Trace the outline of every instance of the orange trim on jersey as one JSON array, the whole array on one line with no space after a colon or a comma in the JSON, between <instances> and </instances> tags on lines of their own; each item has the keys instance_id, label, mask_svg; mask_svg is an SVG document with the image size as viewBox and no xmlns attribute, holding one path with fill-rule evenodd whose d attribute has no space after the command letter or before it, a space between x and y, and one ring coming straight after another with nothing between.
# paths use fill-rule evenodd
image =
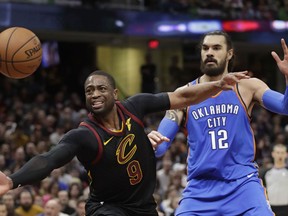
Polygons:
<instances>
[{"instance_id":1,"label":"orange trim on jersey","mask_svg":"<svg viewBox=\"0 0 288 216\"><path fill-rule=\"evenodd\" d=\"M235 92L240 102L244 109L249 121L251 121L251 117L248 112L247 106L245 105L239 92L238 93L238 88Z\"/></svg>"},{"instance_id":2,"label":"orange trim on jersey","mask_svg":"<svg viewBox=\"0 0 288 216\"><path fill-rule=\"evenodd\" d=\"M115 136L123 135L124 124L125 120L123 113L122 114L121 110L117 109L117 113L119 114L121 121L121 128L118 130L111 130L105 127L100 123L96 120L92 113L89 113L88 116L89 119L97 124L97 126L98 126L108 133Z\"/></svg>"},{"instance_id":3,"label":"orange trim on jersey","mask_svg":"<svg viewBox=\"0 0 288 216\"><path fill-rule=\"evenodd\" d=\"M250 122L251 122L251 118L248 112L247 106L245 105L239 92L237 88L237 90L235 92L240 102L244 109L246 114L249 121ZM256 157L256 144L254 132L250 124L250 130L252 134L253 139L254 151L254 157L252 161L254 161Z\"/></svg>"},{"instance_id":4,"label":"orange trim on jersey","mask_svg":"<svg viewBox=\"0 0 288 216\"><path fill-rule=\"evenodd\" d=\"M103 150L102 141L99 135L95 129L90 125L84 122L81 122L80 125L81 126L87 127L91 132L92 130L92 132L96 138L98 142L98 152L96 156L96 158L93 162L92 160L92 164L93 164L97 163L100 159L103 153Z\"/></svg>"},{"instance_id":5,"label":"orange trim on jersey","mask_svg":"<svg viewBox=\"0 0 288 216\"><path fill-rule=\"evenodd\" d=\"M221 94L223 90L222 90L216 94L212 96L211 97L211 98L215 98Z\"/></svg>"}]
</instances>

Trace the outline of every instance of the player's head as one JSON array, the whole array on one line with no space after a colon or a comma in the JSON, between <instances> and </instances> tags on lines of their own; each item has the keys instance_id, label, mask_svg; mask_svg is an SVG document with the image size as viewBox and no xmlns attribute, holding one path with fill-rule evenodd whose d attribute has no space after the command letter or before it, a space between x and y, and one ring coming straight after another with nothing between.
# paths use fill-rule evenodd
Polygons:
<instances>
[{"instance_id":1,"label":"player's head","mask_svg":"<svg viewBox=\"0 0 288 216\"><path fill-rule=\"evenodd\" d=\"M95 71L90 74L87 78L85 82L84 88L86 100L86 103L87 109L95 115L101 115L101 116L105 115L111 111L114 106L115 102L116 99L117 101L117 95L118 91L116 88L116 86L114 78L109 74L103 71L98 70L100 71Z\"/></svg>"},{"instance_id":2,"label":"player's head","mask_svg":"<svg viewBox=\"0 0 288 216\"><path fill-rule=\"evenodd\" d=\"M222 74L226 71L231 71L233 66L234 54L232 41L230 37L226 32L220 31L215 31L204 34L200 42L199 47L201 51L201 71L205 74L209 76L217 76Z\"/></svg>"}]
</instances>

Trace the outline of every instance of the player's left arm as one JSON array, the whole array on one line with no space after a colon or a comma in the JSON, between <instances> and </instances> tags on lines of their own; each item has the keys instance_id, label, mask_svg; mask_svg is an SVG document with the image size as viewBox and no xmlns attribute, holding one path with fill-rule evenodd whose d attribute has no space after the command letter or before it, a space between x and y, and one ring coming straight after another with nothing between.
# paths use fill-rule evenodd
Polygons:
<instances>
[{"instance_id":1,"label":"player's left arm","mask_svg":"<svg viewBox=\"0 0 288 216\"><path fill-rule=\"evenodd\" d=\"M261 96L260 104L269 110L276 113L281 114L288 115L288 51L286 43L284 39L281 39L281 43L284 55L284 56L283 60L281 60L277 53L273 51L272 50L271 54L275 60L279 69L284 76L285 78L286 84L286 88L284 94L278 92L265 87L259 88L255 94L258 100L259 100Z\"/></svg>"}]
</instances>

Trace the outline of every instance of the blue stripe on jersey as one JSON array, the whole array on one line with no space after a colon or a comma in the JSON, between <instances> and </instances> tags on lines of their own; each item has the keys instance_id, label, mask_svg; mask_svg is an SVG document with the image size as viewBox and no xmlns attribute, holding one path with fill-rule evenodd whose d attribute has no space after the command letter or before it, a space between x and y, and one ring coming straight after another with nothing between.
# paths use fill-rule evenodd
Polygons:
<instances>
[{"instance_id":1,"label":"blue stripe on jersey","mask_svg":"<svg viewBox=\"0 0 288 216\"><path fill-rule=\"evenodd\" d=\"M193 105L188 108L186 124L188 135L189 152L188 159L188 181L193 178L203 178L225 180L231 180L240 178L254 172L258 172L254 159L255 142L253 132L250 126L250 121L245 109L235 91L230 90L228 91L223 91L217 95L206 100L196 105Z\"/></svg>"}]
</instances>

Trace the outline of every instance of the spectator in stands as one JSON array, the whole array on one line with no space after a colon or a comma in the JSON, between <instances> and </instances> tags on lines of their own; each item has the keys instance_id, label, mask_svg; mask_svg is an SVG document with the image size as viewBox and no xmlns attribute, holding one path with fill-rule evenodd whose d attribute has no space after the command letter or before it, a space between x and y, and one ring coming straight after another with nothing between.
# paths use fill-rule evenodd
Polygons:
<instances>
[{"instance_id":1,"label":"spectator in stands","mask_svg":"<svg viewBox=\"0 0 288 216\"><path fill-rule=\"evenodd\" d=\"M5 202L4 204L1 200L0 203L0 216L8 216L8 213L7 208L5 204Z\"/></svg>"},{"instance_id":2,"label":"spectator in stands","mask_svg":"<svg viewBox=\"0 0 288 216\"><path fill-rule=\"evenodd\" d=\"M60 205L59 200L54 198L55 199L52 199L48 201L47 202L44 207L44 212L40 214L36 215L39 216L67 216L69 215L62 212L61 211L61 203Z\"/></svg>"},{"instance_id":3,"label":"spectator in stands","mask_svg":"<svg viewBox=\"0 0 288 216\"><path fill-rule=\"evenodd\" d=\"M153 63L151 54L149 52L145 57L145 63L140 67L141 83L141 92L144 93L155 93L156 89L156 81L155 83L156 75L157 66Z\"/></svg>"},{"instance_id":4,"label":"spectator in stands","mask_svg":"<svg viewBox=\"0 0 288 216\"><path fill-rule=\"evenodd\" d=\"M77 200L76 207L76 211L70 216L85 216L85 209L86 199L80 198Z\"/></svg>"},{"instance_id":5,"label":"spectator in stands","mask_svg":"<svg viewBox=\"0 0 288 216\"><path fill-rule=\"evenodd\" d=\"M274 162L274 166L265 172L262 177L264 184L266 187L269 200L272 209L274 213L278 216L287 216L288 212L288 170L286 160L288 157L287 151L287 147L283 144L276 144L273 148L272 155Z\"/></svg>"},{"instance_id":6,"label":"spectator in stands","mask_svg":"<svg viewBox=\"0 0 288 216\"><path fill-rule=\"evenodd\" d=\"M59 202L61 205L61 212L65 213L69 215L73 214L75 211L76 210L69 205L69 200L68 191L66 190L62 190L58 192L58 196Z\"/></svg>"},{"instance_id":7,"label":"spectator in stands","mask_svg":"<svg viewBox=\"0 0 288 216\"><path fill-rule=\"evenodd\" d=\"M82 195L82 187L80 183L81 182L74 182L69 185L68 193L69 195L69 205L74 208L76 208L76 205L78 200Z\"/></svg>"},{"instance_id":8,"label":"spectator in stands","mask_svg":"<svg viewBox=\"0 0 288 216\"><path fill-rule=\"evenodd\" d=\"M16 216L15 207L16 207L15 204L15 197L13 192L11 191L7 193L2 196L2 200L4 204L5 203L7 210L7 216Z\"/></svg>"},{"instance_id":9,"label":"spectator in stands","mask_svg":"<svg viewBox=\"0 0 288 216\"><path fill-rule=\"evenodd\" d=\"M19 216L34 216L38 214L43 212L43 208L35 204L34 203L34 194L29 190L25 188L20 192L19 197L19 207L16 208L15 211Z\"/></svg>"},{"instance_id":10,"label":"spectator in stands","mask_svg":"<svg viewBox=\"0 0 288 216\"><path fill-rule=\"evenodd\" d=\"M183 82L181 79L181 78L183 75L183 71L179 64L180 64L179 60L180 62L179 56L175 55L171 57L171 59L169 67L169 90L173 91L177 88L185 84Z\"/></svg>"},{"instance_id":11,"label":"spectator in stands","mask_svg":"<svg viewBox=\"0 0 288 216\"><path fill-rule=\"evenodd\" d=\"M13 172L14 172L24 165L26 161L25 160L25 152L23 147L21 146L17 148L14 154L13 160L10 166L9 165L9 169Z\"/></svg>"},{"instance_id":12,"label":"spectator in stands","mask_svg":"<svg viewBox=\"0 0 288 216\"><path fill-rule=\"evenodd\" d=\"M170 186L171 178L172 166L172 162L170 158L167 158L163 157L162 160L162 168L157 171L157 176L159 184L159 189L158 193L160 194L161 198L163 198L166 191L167 191L169 184Z\"/></svg>"}]
</instances>

